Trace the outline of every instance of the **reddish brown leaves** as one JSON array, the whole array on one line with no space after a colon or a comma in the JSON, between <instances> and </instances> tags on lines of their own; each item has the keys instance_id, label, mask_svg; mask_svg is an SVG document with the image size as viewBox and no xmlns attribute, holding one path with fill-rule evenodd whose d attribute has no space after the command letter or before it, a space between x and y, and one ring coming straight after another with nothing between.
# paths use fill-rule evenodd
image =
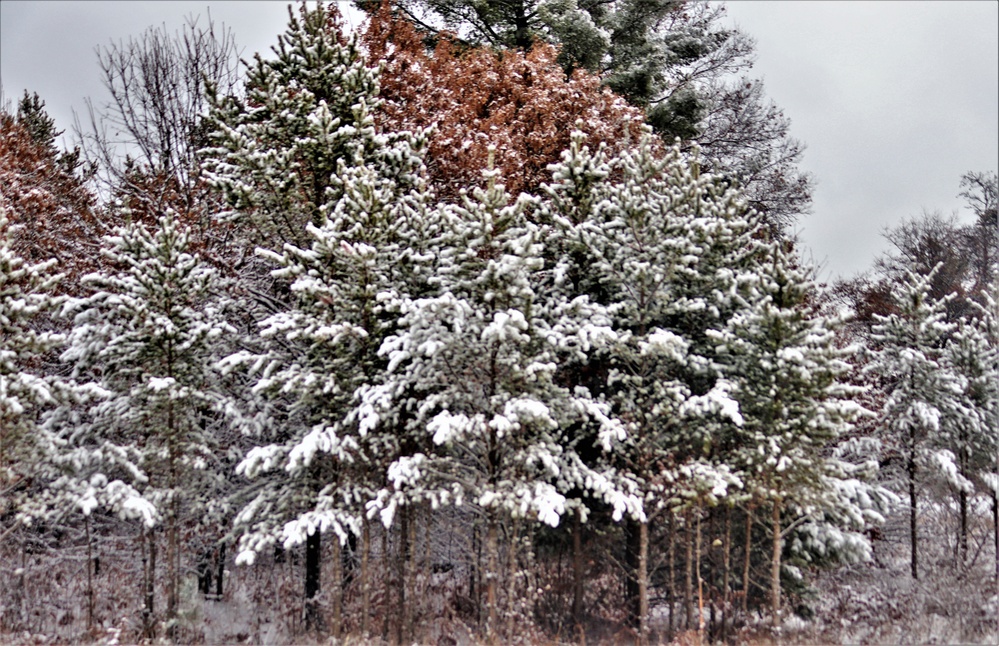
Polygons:
<instances>
[{"instance_id":1,"label":"reddish brown leaves","mask_svg":"<svg viewBox=\"0 0 999 646\"><path fill-rule=\"evenodd\" d=\"M644 114L601 86L598 77L580 70L567 77L556 62L557 49L538 42L527 52L464 47L449 38L442 38L432 53L427 51L419 34L406 20L394 19L386 5L372 18L363 38L372 61L383 60L380 97L385 101L377 117L382 130L404 130L436 126L429 139L428 166L432 181L443 199L454 199L460 189L477 184L487 163L489 144L497 146L495 162L511 195L533 190L551 178L546 166L558 160L579 120L583 131L590 135L590 146L605 141L612 149L625 142L628 128L635 132Z\"/></svg>"},{"instance_id":2,"label":"reddish brown leaves","mask_svg":"<svg viewBox=\"0 0 999 646\"><path fill-rule=\"evenodd\" d=\"M81 180L62 164L54 147L34 140L30 132L11 115L4 113L0 115L0 204L6 209L13 233L14 248L27 262L33 264L53 258L59 260L56 270L67 275L62 290L75 291L80 276L98 268L101 224L94 212L94 197Z\"/></svg>"}]
</instances>

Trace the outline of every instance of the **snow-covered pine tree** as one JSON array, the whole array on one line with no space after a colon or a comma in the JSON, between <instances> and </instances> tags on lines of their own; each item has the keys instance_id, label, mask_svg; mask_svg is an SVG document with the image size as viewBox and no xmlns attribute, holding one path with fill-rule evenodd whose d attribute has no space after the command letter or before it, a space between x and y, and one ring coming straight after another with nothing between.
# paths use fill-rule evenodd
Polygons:
<instances>
[{"instance_id":1,"label":"snow-covered pine tree","mask_svg":"<svg viewBox=\"0 0 999 646\"><path fill-rule=\"evenodd\" d=\"M243 533L239 561L251 561L258 552L276 541L289 546L306 542L306 621L317 628L321 533L331 529L342 542L359 532L370 460L391 459L398 444L389 436L367 435L368 429L345 421L355 388L366 382L376 383L382 362L375 353L394 317L384 314L387 304L420 282L421 248L433 219L423 175L422 134L378 133L370 112L378 103L378 68L369 66L355 36L346 36L335 5L310 9L303 4L280 39L273 61L258 57L248 73L246 100L212 97L213 148L207 150L210 182L224 192L232 209L223 216L247 223L253 240L270 250L259 254L276 265L272 294L251 285L264 310L259 347L232 355L222 363L226 370L249 369L253 394L265 413L246 421L260 444L246 455L239 472L257 479L254 497L236 519Z\"/></svg>"},{"instance_id":2,"label":"snow-covered pine tree","mask_svg":"<svg viewBox=\"0 0 999 646\"><path fill-rule=\"evenodd\" d=\"M89 501L77 498L71 506L51 504L51 493L47 487L56 476L46 462L56 445L43 419L62 403L73 401L75 393L72 385L52 370L56 351L65 344L66 335L54 330L56 311L63 297L54 296L53 291L64 276L51 271L58 262L55 258L31 265L15 250L14 229L20 227L8 219L7 209L0 203L0 520L0 545L18 530L34 525L41 517L47 520L70 511L90 512ZM93 593L88 569L88 595L90 599L88 619L92 619ZM7 621L18 614L12 606L11 613L4 613ZM48 122L41 120L38 125L43 131ZM0 201L6 202L8 195L0 195Z\"/></svg>"},{"instance_id":3,"label":"snow-covered pine tree","mask_svg":"<svg viewBox=\"0 0 999 646\"><path fill-rule=\"evenodd\" d=\"M312 243L304 225L322 226L322 207L337 202L343 190L336 180L341 159L349 164L372 162L381 172L390 172L401 184L415 179L420 169L404 162L420 163L406 152L412 137L405 135L376 135L371 112L378 104L378 67L368 65L356 36L347 36L335 3L310 9L302 2L297 16L289 5L290 22L284 34L279 35L274 59L263 59L258 53L247 71L245 98L209 94L211 108L207 121L212 146L204 151L207 180L224 194L231 210L219 216L245 222L255 243L278 248L274 241L287 241L306 249Z\"/></svg>"},{"instance_id":4,"label":"snow-covered pine tree","mask_svg":"<svg viewBox=\"0 0 999 646\"><path fill-rule=\"evenodd\" d=\"M573 299L584 295L604 307L612 322L614 342L588 353L570 368L611 405L615 416L627 429L626 447L614 458L624 471L641 482L646 512L629 520L629 613L639 631L645 632L648 612L648 520L665 511L671 497L679 505L714 504L739 482L725 464L710 459L710 438L716 424L739 424L738 408L709 358L705 329L718 325L739 305L740 274L752 265L754 222L745 217L745 208L734 191L725 191L715 177L700 174L696 160L682 155L677 146L663 151L648 131L643 131L633 147L607 160L601 151L590 152L582 145L583 133L577 133L561 164L553 166L553 183L546 189L551 197L551 216L558 227L550 243L562 252L555 265L560 287ZM600 375L592 384L582 375Z\"/></svg>"},{"instance_id":5,"label":"snow-covered pine tree","mask_svg":"<svg viewBox=\"0 0 999 646\"><path fill-rule=\"evenodd\" d=\"M946 464L934 463L933 457L941 455L932 449L938 445L942 419L957 410L962 383L946 364L943 354L947 337L952 334L954 326L946 322L945 302L928 298L929 291L937 268L924 276L906 270L892 295L895 311L886 316L875 314L871 338L875 355L865 370L877 380L887 395L881 416L887 442L898 448L898 456L905 466L909 503L909 523L911 554L910 567L912 578L918 578L918 490L925 471L946 468Z\"/></svg>"},{"instance_id":6,"label":"snow-covered pine tree","mask_svg":"<svg viewBox=\"0 0 999 646\"><path fill-rule=\"evenodd\" d=\"M612 508L616 516L641 514L641 503L612 471L594 469L582 461L568 430L576 424L592 424L608 447L623 437L623 429L607 416L608 408L594 400L584 388L569 389L555 381L558 355L567 348L582 348L608 334L606 318L582 301L570 303L536 289L544 269L543 242L546 232L527 217L536 200L525 195L513 200L505 190L495 169L484 170L484 187L475 188L461 206L448 207L435 276L436 294L400 303L400 330L384 342L381 352L389 361L386 382L365 397L379 403L367 411L370 426L403 419L407 436L419 450L401 457L388 467L389 484L372 507L388 525L400 507L423 502L432 506L465 505L484 525L486 632L496 638L502 629L498 622L501 608L499 544L500 527L521 519L557 526L566 512L566 495L573 490L586 491ZM513 581L507 581L507 604L518 594Z\"/></svg>"},{"instance_id":7,"label":"snow-covered pine tree","mask_svg":"<svg viewBox=\"0 0 999 646\"><path fill-rule=\"evenodd\" d=\"M306 542L308 559L319 559L321 532L332 531L341 543L360 535L365 503L371 500L384 475L380 464L400 452L400 440L389 427L378 433L362 419L349 418L356 391L366 384L378 384L386 361L377 355L382 338L394 328L393 303L425 288L425 246L432 236L434 218L427 194L419 183L412 191L398 192L398 185L370 166L349 166L341 162L337 179L344 193L338 203L322 206L322 226L306 225L313 244L306 250L287 243L282 254L261 250L262 255L280 267L272 272L277 279L290 281L291 303L259 323L264 348L262 352L241 351L221 362L225 370L246 369L254 383L251 390L271 411L258 445L248 452L237 471L259 481L253 498L236 519L243 533L238 561L252 563L256 554L278 541L286 548ZM319 590L318 560L307 584L306 599L314 598Z\"/></svg>"},{"instance_id":8,"label":"snow-covered pine tree","mask_svg":"<svg viewBox=\"0 0 999 646\"><path fill-rule=\"evenodd\" d=\"M835 331L840 322L819 312L813 271L802 265L787 241L770 243L768 262L760 262L751 292L750 307L735 314L722 330L708 332L716 344L717 360L728 379L735 385L731 395L738 401L744 424L731 428L721 441L720 457L741 475L748 500L771 508L772 542L770 578L772 622L779 626L784 527L810 517L811 546L821 551L820 541L830 535L824 511L832 518L850 518L853 522L843 530L863 531L868 519L878 519L877 509L858 508L849 513L843 508L856 506L856 498L842 498L841 493L863 484L856 476L864 475L846 461L834 458L826 448L848 432L863 410L854 400L861 390L846 381L851 368L846 359L855 349L836 346ZM836 534L837 541L864 541L860 535L847 537L841 532Z\"/></svg>"},{"instance_id":9,"label":"snow-covered pine tree","mask_svg":"<svg viewBox=\"0 0 999 646\"><path fill-rule=\"evenodd\" d=\"M0 492L0 517L13 521L8 527L0 526L0 542L19 527L38 526L39 521L62 521L77 514L87 517L99 506L127 518L139 518L153 523L157 513L130 484L119 479L109 480L105 473L90 473L81 478L67 454L67 439L58 432L67 422L76 422L78 408L102 393L98 388L77 385L56 368L57 351L66 344L65 328L58 320L58 307L66 298L53 296L52 292L63 275L50 272L57 260L29 265L12 248L11 224L4 209L0 207ZM89 557L87 567L88 624L93 621L94 595Z\"/></svg>"},{"instance_id":10,"label":"snow-covered pine tree","mask_svg":"<svg viewBox=\"0 0 999 646\"><path fill-rule=\"evenodd\" d=\"M989 403L985 405L986 413L986 429L991 428L991 442L999 445L999 368L999 301L997 297L999 290L999 285L994 284L993 289L983 294L983 306L986 311L982 313L978 327L988 347L987 360L983 362L985 369L982 381L978 383L985 386L987 395L983 399ZM993 462L984 464L979 475L981 480L992 499L992 509L996 574L999 576L999 451L993 449L992 454Z\"/></svg>"},{"instance_id":11,"label":"snow-covered pine tree","mask_svg":"<svg viewBox=\"0 0 999 646\"><path fill-rule=\"evenodd\" d=\"M55 259L36 264L29 264L13 250L11 226L5 209L0 206L0 492L0 517L11 518L28 490L31 478L47 447L39 427L40 416L48 407L57 404L59 384L55 378L43 373L43 356L65 343L65 335L41 329L39 322L57 308L60 300L51 293L61 277L51 271L56 263Z\"/></svg>"},{"instance_id":12,"label":"snow-covered pine tree","mask_svg":"<svg viewBox=\"0 0 999 646\"><path fill-rule=\"evenodd\" d=\"M106 238L105 252L113 270L86 276L84 282L97 291L93 295L68 302L64 310L75 317L63 359L74 364L72 376L103 396L93 400L82 417L70 406L50 421L54 432L59 432L59 454L52 459L68 472L56 485L66 495L83 494L93 507L101 504L118 505L123 513L142 516L148 529L163 519L167 542L167 626L174 635L183 566L182 528L198 521L214 497L218 480L223 478L213 432L231 404L219 386L212 365L234 329L225 322L217 297L216 272L188 252L188 232L179 227L175 214L167 212L152 232L135 223ZM144 529L144 544L150 559L144 578L144 624L147 631L153 630L154 566L155 535ZM125 496L122 485L140 492L141 497Z\"/></svg>"},{"instance_id":13,"label":"snow-covered pine tree","mask_svg":"<svg viewBox=\"0 0 999 646\"><path fill-rule=\"evenodd\" d=\"M986 476L996 472L996 458L999 447L999 365L999 352L996 345L997 326L994 300L984 291L985 307L972 300L968 305L973 318L961 318L947 344L945 356L946 365L956 374L960 388L953 406L941 420L938 448L948 453L939 454L938 463L946 468L943 474L957 494L960 519L957 540L962 564L968 556L969 499L978 487L992 479Z\"/></svg>"}]
</instances>

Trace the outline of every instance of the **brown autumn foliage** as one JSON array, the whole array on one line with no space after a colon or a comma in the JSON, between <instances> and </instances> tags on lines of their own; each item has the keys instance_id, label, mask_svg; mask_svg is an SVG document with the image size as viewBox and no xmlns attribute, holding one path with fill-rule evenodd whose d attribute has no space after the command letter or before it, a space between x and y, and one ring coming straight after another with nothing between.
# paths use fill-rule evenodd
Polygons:
<instances>
[{"instance_id":1,"label":"brown autumn foliage","mask_svg":"<svg viewBox=\"0 0 999 646\"><path fill-rule=\"evenodd\" d=\"M363 37L371 61L383 61L380 98L384 101L376 117L382 130L412 130L434 126L428 142L427 164L431 182L444 200L454 199L462 188L478 184L488 160L488 146L496 145L495 164L511 194L535 191L541 183L551 180L547 165L558 161L562 151L569 146L571 132L580 124L592 147L604 141L612 150L624 145L644 120L644 113L602 86L599 77L580 69L567 76L557 62L558 49L538 41L527 51L498 51L483 47L465 47L445 35L431 52L410 22L394 16L389 2L372 16Z\"/></svg>"},{"instance_id":2,"label":"brown autumn foliage","mask_svg":"<svg viewBox=\"0 0 999 646\"><path fill-rule=\"evenodd\" d=\"M183 191L174 178L135 169L126 174L126 185L113 190L110 208L100 208L84 179L75 173L75 154L61 155L55 146L34 138L28 127L11 114L0 113L0 205L7 211L15 249L30 265L53 258L58 261L54 269L64 276L58 288L59 292L78 295L86 291L80 279L87 274L108 267L108 260L102 257L103 236L111 234L128 220L141 222L148 227L155 227L158 216L172 208L192 232L191 251L204 257L214 265L228 269L237 264L234 247L230 246L231 226L217 223L211 220L208 206L211 202L205 186L192 202L190 191Z\"/></svg>"},{"instance_id":3,"label":"brown autumn foliage","mask_svg":"<svg viewBox=\"0 0 999 646\"><path fill-rule=\"evenodd\" d=\"M15 250L29 263L37 263L54 257L58 262L56 270L66 275L59 290L75 294L79 289L79 279L87 273L98 269L100 265L100 236L107 232L95 210L95 197L74 172L74 157L61 157L56 147L33 137L31 131L12 115L0 112L0 203L5 209L10 222Z\"/></svg>"}]
</instances>

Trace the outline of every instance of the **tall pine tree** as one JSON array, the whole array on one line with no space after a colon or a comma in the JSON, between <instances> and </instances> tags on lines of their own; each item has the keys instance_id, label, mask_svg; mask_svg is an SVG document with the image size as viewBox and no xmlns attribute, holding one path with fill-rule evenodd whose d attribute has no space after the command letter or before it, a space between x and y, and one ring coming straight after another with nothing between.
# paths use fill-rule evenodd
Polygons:
<instances>
[{"instance_id":1,"label":"tall pine tree","mask_svg":"<svg viewBox=\"0 0 999 646\"><path fill-rule=\"evenodd\" d=\"M911 550L910 571L913 578L918 578L918 507L919 489L927 469L933 469L933 447L938 445L942 420L954 412L961 387L960 381L946 365L943 355L946 339L953 331L953 324L946 323L945 301L930 299L929 292L938 266L926 276L906 270L903 281L892 295L896 311L885 316L875 314L872 338L876 355L866 370L880 382L887 395L881 414L884 428L905 466L909 503L910 546Z\"/></svg>"},{"instance_id":2,"label":"tall pine tree","mask_svg":"<svg viewBox=\"0 0 999 646\"><path fill-rule=\"evenodd\" d=\"M224 193L232 210L220 215L244 224L250 239L266 249L259 252L271 271L270 290L260 281L246 287L257 296L260 336L249 349L229 356L222 365L228 372L238 368L252 380L253 406L263 414L244 420L257 443L239 466L240 473L259 479L250 501L236 519L243 536L239 561L251 561L266 545L306 543L306 624L318 628L322 532L331 530L342 543L359 534L374 464L402 450L391 434L368 435L368 427L347 419L355 390L368 382L376 383L382 361L376 351L394 322L380 299L401 298L420 288L424 245L433 230L419 133L378 133L371 112L378 104L378 68L369 65L355 36L345 36L336 6L309 8L302 6L281 36L272 61L258 57L248 73L246 100L212 97L213 148L207 150L210 181Z\"/></svg>"},{"instance_id":3,"label":"tall pine tree","mask_svg":"<svg viewBox=\"0 0 999 646\"><path fill-rule=\"evenodd\" d=\"M44 356L65 343L65 335L45 330L40 323L54 312L61 300L51 293L61 277L51 271L56 263L55 259L37 264L28 264L12 247L12 230L5 209L0 208L0 489L3 493L0 516L7 517L18 510L19 503L28 492L38 462L46 452L47 444L39 427L42 414L59 400L60 381L44 373Z\"/></svg>"},{"instance_id":4,"label":"tall pine tree","mask_svg":"<svg viewBox=\"0 0 999 646\"><path fill-rule=\"evenodd\" d=\"M741 474L747 498L754 504L771 507L771 605L773 626L779 626L784 526L810 517L823 528L824 510L833 518L843 518L843 507L855 502L837 495L859 483L857 471L848 462L833 458L827 449L848 432L863 409L853 401L861 390L846 381L851 366L845 360L855 349L837 347L835 336L838 320L821 315L816 301L818 293L811 271L800 265L789 243L780 241L770 244L768 256L760 265L750 291L750 306L732 317L722 330L708 332L716 344L717 359L728 378L736 385L732 396L738 401L744 424L731 430L719 455ZM853 525L844 529L858 531L866 528L865 510L857 509ZM822 538L816 532L812 537L813 548Z\"/></svg>"},{"instance_id":5,"label":"tall pine tree","mask_svg":"<svg viewBox=\"0 0 999 646\"><path fill-rule=\"evenodd\" d=\"M113 476L140 493L142 498L120 502L135 511L145 511L147 527L162 518L167 539L167 620L171 635L175 635L183 566L183 529L202 517L216 495L223 474L213 433L231 404L221 388L212 365L234 329L224 320L215 271L188 252L189 231L180 228L173 212L165 214L153 232L138 224L128 225L106 239L108 260L114 269L86 276L84 282L97 291L91 296L69 302L65 309L75 317L63 359L73 364L73 376L103 395L90 403L82 420L71 407L52 422L61 431L59 462L70 470L71 480L104 484ZM146 630L151 632L154 619L155 535L143 532L150 563L144 581Z\"/></svg>"}]
</instances>

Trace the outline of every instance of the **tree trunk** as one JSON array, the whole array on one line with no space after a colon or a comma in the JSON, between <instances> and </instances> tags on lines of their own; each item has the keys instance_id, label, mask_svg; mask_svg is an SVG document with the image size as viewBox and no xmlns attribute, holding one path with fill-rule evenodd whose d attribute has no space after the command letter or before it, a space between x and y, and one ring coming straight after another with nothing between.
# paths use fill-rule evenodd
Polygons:
<instances>
[{"instance_id":1,"label":"tree trunk","mask_svg":"<svg viewBox=\"0 0 999 646\"><path fill-rule=\"evenodd\" d=\"M87 595L88 599L87 612L87 626L88 630L93 627L94 603L94 593L92 579L92 568L93 564L92 549L92 543L89 525L89 514L85 518L85 532L87 547L87 565L86 569L87 575Z\"/></svg>"},{"instance_id":2,"label":"tree trunk","mask_svg":"<svg viewBox=\"0 0 999 646\"><path fill-rule=\"evenodd\" d=\"M908 465L910 509L910 535L911 557L911 575L913 579L918 579L918 546L917 521L916 469L915 449L911 447Z\"/></svg>"},{"instance_id":3,"label":"tree trunk","mask_svg":"<svg viewBox=\"0 0 999 646\"><path fill-rule=\"evenodd\" d=\"M427 573L423 580L420 592L420 598L424 600L429 600L430 590L433 585L433 577L435 557L435 548L433 537L435 529L434 524L434 512L432 506L427 506L425 515L424 552L422 569L418 568L414 569L414 574L421 571Z\"/></svg>"},{"instance_id":4,"label":"tree trunk","mask_svg":"<svg viewBox=\"0 0 999 646\"><path fill-rule=\"evenodd\" d=\"M25 537L22 535L20 541L21 570L18 583L20 608L20 618L26 625L30 620L30 614L28 606L27 574L27 545Z\"/></svg>"},{"instance_id":5,"label":"tree trunk","mask_svg":"<svg viewBox=\"0 0 999 646\"><path fill-rule=\"evenodd\" d=\"M519 543L519 553L525 562L523 583L521 587L521 591L527 591L523 593L522 605L524 616L529 617L538 617L537 596L528 592L537 589L537 556L535 552L532 530L524 533ZM585 646L585 634L581 634L579 644ZM535 578L530 577L534 574Z\"/></svg>"},{"instance_id":6,"label":"tree trunk","mask_svg":"<svg viewBox=\"0 0 999 646\"><path fill-rule=\"evenodd\" d=\"M524 2L521 2L516 5L514 21L515 27L515 47L525 50L529 50L533 42L532 37L530 33L527 13L525 9Z\"/></svg>"},{"instance_id":7,"label":"tree trunk","mask_svg":"<svg viewBox=\"0 0 999 646\"><path fill-rule=\"evenodd\" d=\"M743 593L742 602L742 611L744 618L748 618L748 604L750 589L751 548L752 518L752 507L747 506L746 512L745 529L744 563L743 567L742 588Z\"/></svg>"},{"instance_id":8,"label":"tree trunk","mask_svg":"<svg viewBox=\"0 0 999 646\"><path fill-rule=\"evenodd\" d=\"M407 505L407 523L408 534L406 542L406 551L404 557L404 580L406 588L407 600L404 609L404 635L407 641L412 641L415 637L414 619L416 612L417 598L415 588L416 584L417 556L418 547L417 542L417 526L415 510L412 506Z\"/></svg>"},{"instance_id":9,"label":"tree trunk","mask_svg":"<svg viewBox=\"0 0 999 646\"><path fill-rule=\"evenodd\" d=\"M408 613L407 584L407 562L410 550L409 529L409 508L407 504L401 508L398 516L400 520L399 531L399 545L396 560L396 580L397 602L396 610L397 616L395 642L401 645L408 635L407 628Z\"/></svg>"},{"instance_id":10,"label":"tree trunk","mask_svg":"<svg viewBox=\"0 0 999 646\"><path fill-rule=\"evenodd\" d=\"M960 526L958 539L959 563L961 567L967 562L968 548L968 493L962 489L959 493Z\"/></svg>"},{"instance_id":11,"label":"tree trunk","mask_svg":"<svg viewBox=\"0 0 999 646\"><path fill-rule=\"evenodd\" d=\"M353 582L356 575L357 564L356 563L356 556L358 553L358 538L353 532L347 531L347 537L346 546L341 545L340 551L341 565L343 572L343 586L345 590Z\"/></svg>"},{"instance_id":12,"label":"tree trunk","mask_svg":"<svg viewBox=\"0 0 999 646\"><path fill-rule=\"evenodd\" d=\"M725 507L725 525L723 543L722 547L723 551L723 580L722 584L723 588L721 628L721 642L727 643L727 637L728 625L731 613L730 606L730 593L731 583L730 579L731 567L731 531L732 527L731 518L732 507Z\"/></svg>"},{"instance_id":13,"label":"tree trunk","mask_svg":"<svg viewBox=\"0 0 999 646\"><path fill-rule=\"evenodd\" d=\"M143 613L143 631L146 638L152 640L155 636L155 610L154 606L155 596L154 583L156 564L156 552L155 537L153 531L143 527L142 534L143 585L144 602Z\"/></svg>"},{"instance_id":14,"label":"tree trunk","mask_svg":"<svg viewBox=\"0 0 999 646\"><path fill-rule=\"evenodd\" d=\"M342 632L343 608L343 601L346 573L343 562L343 551L339 538L334 536L332 547L333 549L332 559L333 569L333 593L332 603L333 616L332 637L336 642L340 639Z\"/></svg>"},{"instance_id":15,"label":"tree trunk","mask_svg":"<svg viewBox=\"0 0 999 646\"><path fill-rule=\"evenodd\" d=\"M370 554L370 526L366 515L362 515L361 578L361 622L360 627L362 639L367 639L369 628L370 602L370 574L369 570Z\"/></svg>"},{"instance_id":16,"label":"tree trunk","mask_svg":"<svg viewBox=\"0 0 999 646\"><path fill-rule=\"evenodd\" d=\"M962 488L959 492L960 525L958 541L959 559L959 565L963 568L967 561L968 551L968 492ZM961 428L959 438L961 447L958 453L960 474L964 477L968 476L970 468L970 455L967 448L968 442L965 436L965 432Z\"/></svg>"},{"instance_id":17,"label":"tree trunk","mask_svg":"<svg viewBox=\"0 0 999 646\"><path fill-rule=\"evenodd\" d=\"M772 515L773 547L771 566L771 589L772 625L775 629L779 627L780 621L780 606L781 596L780 579L781 557L781 504L779 499L774 501Z\"/></svg>"},{"instance_id":18,"label":"tree trunk","mask_svg":"<svg viewBox=\"0 0 999 646\"><path fill-rule=\"evenodd\" d=\"M167 628L167 633L171 641L176 641L177 635L177 624L179 597L179 568L177 562L179 558L177 520L173 510L167 531L168 539L167 543L168 551L167 555L168 563Z\"/></svg>"},{"instance_id":19,"label":"tree trunk","mask_svg":"<svg viewBox=\"0 0 999 646\"><path fill-rule=\"evenodd\" d=\"M492 644L497 643L498 637L497 633L498 627L497 589L498 567L498 532L496 520L490 518L488 522L486 542L486 557L487 563L485 576L486 588L487 624L486 628L487 640Z\"/></svg>"},{"instance_id":20,"label":"tree trunk","mask_svg":"<svg viewBox=\"0 0 999 646\"><path fill-rule=\"evenodd\" d=\"M648 554L649 550L648 529L648 523L644 521L638 524L639 535L638 566L637 580L638 588L638 609L639 643L646 644L648 640L649 629L648 625L649 601Z\"/></svg>"},{"instance_id":21,"label":"tree trunk","mask_svg":"<svg viewBox=\"0 0 999 646\"><path fill-rule=\"evenodd\" d=\"M317 595L318 596L321 586L321 530L317 527L313 532L307 536L305 550L305 615L305 630L321 630Z\"/></svg>"},{"instance_id":22,"label":"tree trunk","mask_svg":"<svg viewBox=\"0 0 999 646\"><path fill-rule=\"evenodd\" d=\"M474 604L476 622L481 628L482 620L483 574L484 570L483 563L481 527L479 521L473 521L472 536L472 556L474 560L473 567L471 568L470 589L470 598Z\"/></svg>"},{"instance_id":23,"label":"tree trunk","mask_svg":"<svg viewBox=\"0 0 999 646\"><path fill-rule=\"evenodd\" d=\"M578 634L583 635L583 597L584 571L582 541L582 512L578 510L573 517L572 539L573 543L573 590L572 613L574 628Z\"/></svg>"},{"instance_id":24,"label":"tree trunk","mask_svg":"<svg viewBox=\"0 0 999 646\"><path fill-rule=\"evenodd\" d=\"M999 492L993 492L992 501L994 538L995 556L995 569L997 581L999 579Z\"/></svg>"},{"instance_id":25,"label":"tree trunk","mask_svg":"<svg viewBox=\"0 0 999 646\"><path fill-rule=\"evenodd\" d=\"M685 620L684 630L691 630L693 623L693 599L694 595L693 586L693 533L690 526L690 517L689 512L685 516L685 596L684 600Z\"/></svg>"},{"instance_id":26,"label":"tree trunk","mask_svg":"<svg viewBox=\"0 0 999 646\"><path fill-rule=\"evenodd\" d=\"M640 611L639 606L638 565L638 556L640 549L640 533L638 521L628 518L625 522L624 528L625 532L626 597L625 601L626 605L628 625L633 628L639 628Z\"/></svg>"},{"instance_id":27,"label":"tree trunk","mask_svg":"<svg viewBox=\"0 0 999 646\"><path fill-rule=\"evenodd\" d=\"M381 535L381 561L383 565L382 571L383 573L382 579L384 586L382 616L382 641L387 643L389 639L390 627L390 621L392 614L389 607L391 596L392 575L391 574L391 560L389 556L389 528L384 528Z\"/></svg>"},{"instance_id":28,"label":"tree trunk","mask_svg":"<svg viewBox=\"0 0 999 646\"><path fill-rule=\"evenodd\" d=\"M668 618L669 639L672 640L675 634L676 624L676 551L675 547L676 543L676 522L674 517L671 513L669 517L668 562L667 592L669 601L668 610L669 620Z\"/></svg>"},{"instance_id":29,"label":"tree trunk","mask_svg":"<svg viewBox=\"0 0 999 646\"><path fill-rule=\"evenodd\" d=\"M515 619L518 615L517 608L517 602L520 597L518 587L517 575L518 573L517 554L519 530L519 522L515 519L511 519L509 526L510 528L507 549L507 583L505 588L507 595L507 612L508 610L506 633L508 637L515 634Z\"/></svg>"},{"instance_id":30,"label":"tree trunk","mask_svg":"<svg viewBox=\"0 0 999 646\"><path fill-rule=\"evenodd\" d=\"M699 641L703 643L705 630L704 609L703 583L702 570L702 540L701 511L697 509L697 514L695 522L695 557L697 588L698 612L698 635Z\"/></svg>"},{"instance_id":31,"label":"tree trunk","mask_svg":"<svg viewBox=\"0 0 999 646\"><path fill-rule=\"evenodd\" d=\"M216 583L216 595L219 601L222 601L223 589L223 582L226 559L226 546L225 542L221 542L218 548L218 557Z\"/></svg>"},{"instance_id":32,"label":"tree trunk","mask_svg":"<svg viewBox=\"0 0 999 646\"><path fill-rule=\"evenodd\" d=\"M720 610L718 602L718 574L714 558L711 557L711 548L713 544L709 543L707 548L708 560L705 566L708 573L707 579L712 582L709 586L705 596L706 603L709 610L706 632L710 637L719 634L717 621ZM717 531L717 515L712 511L708 511L708 537L714 536ZM699 532L699 539L703 548L703 539L703 519ZM699 570L699 573L703 574L703 570ZM701 563L700 557L697 563Z\"/></svg>"},{"instance_id":33,"label":"tree trunk","mask_svg":"<svg viewBox=\"0 0 999 646\"><path fill-rule=\"evenodd\" d=\"M167 600L167 633L170 641L177 642L177 625L179 598L179 579L180 575L179 558L179 490L180 480L178 471L179 453L177 442L177 430L174 414L173 400L169 400L167 408L167 423L169 460L168 464L170 496L167 530L168 589ZM167 342L167 375L173 379L173 343Z\"/></svg>"}]
</instances>

